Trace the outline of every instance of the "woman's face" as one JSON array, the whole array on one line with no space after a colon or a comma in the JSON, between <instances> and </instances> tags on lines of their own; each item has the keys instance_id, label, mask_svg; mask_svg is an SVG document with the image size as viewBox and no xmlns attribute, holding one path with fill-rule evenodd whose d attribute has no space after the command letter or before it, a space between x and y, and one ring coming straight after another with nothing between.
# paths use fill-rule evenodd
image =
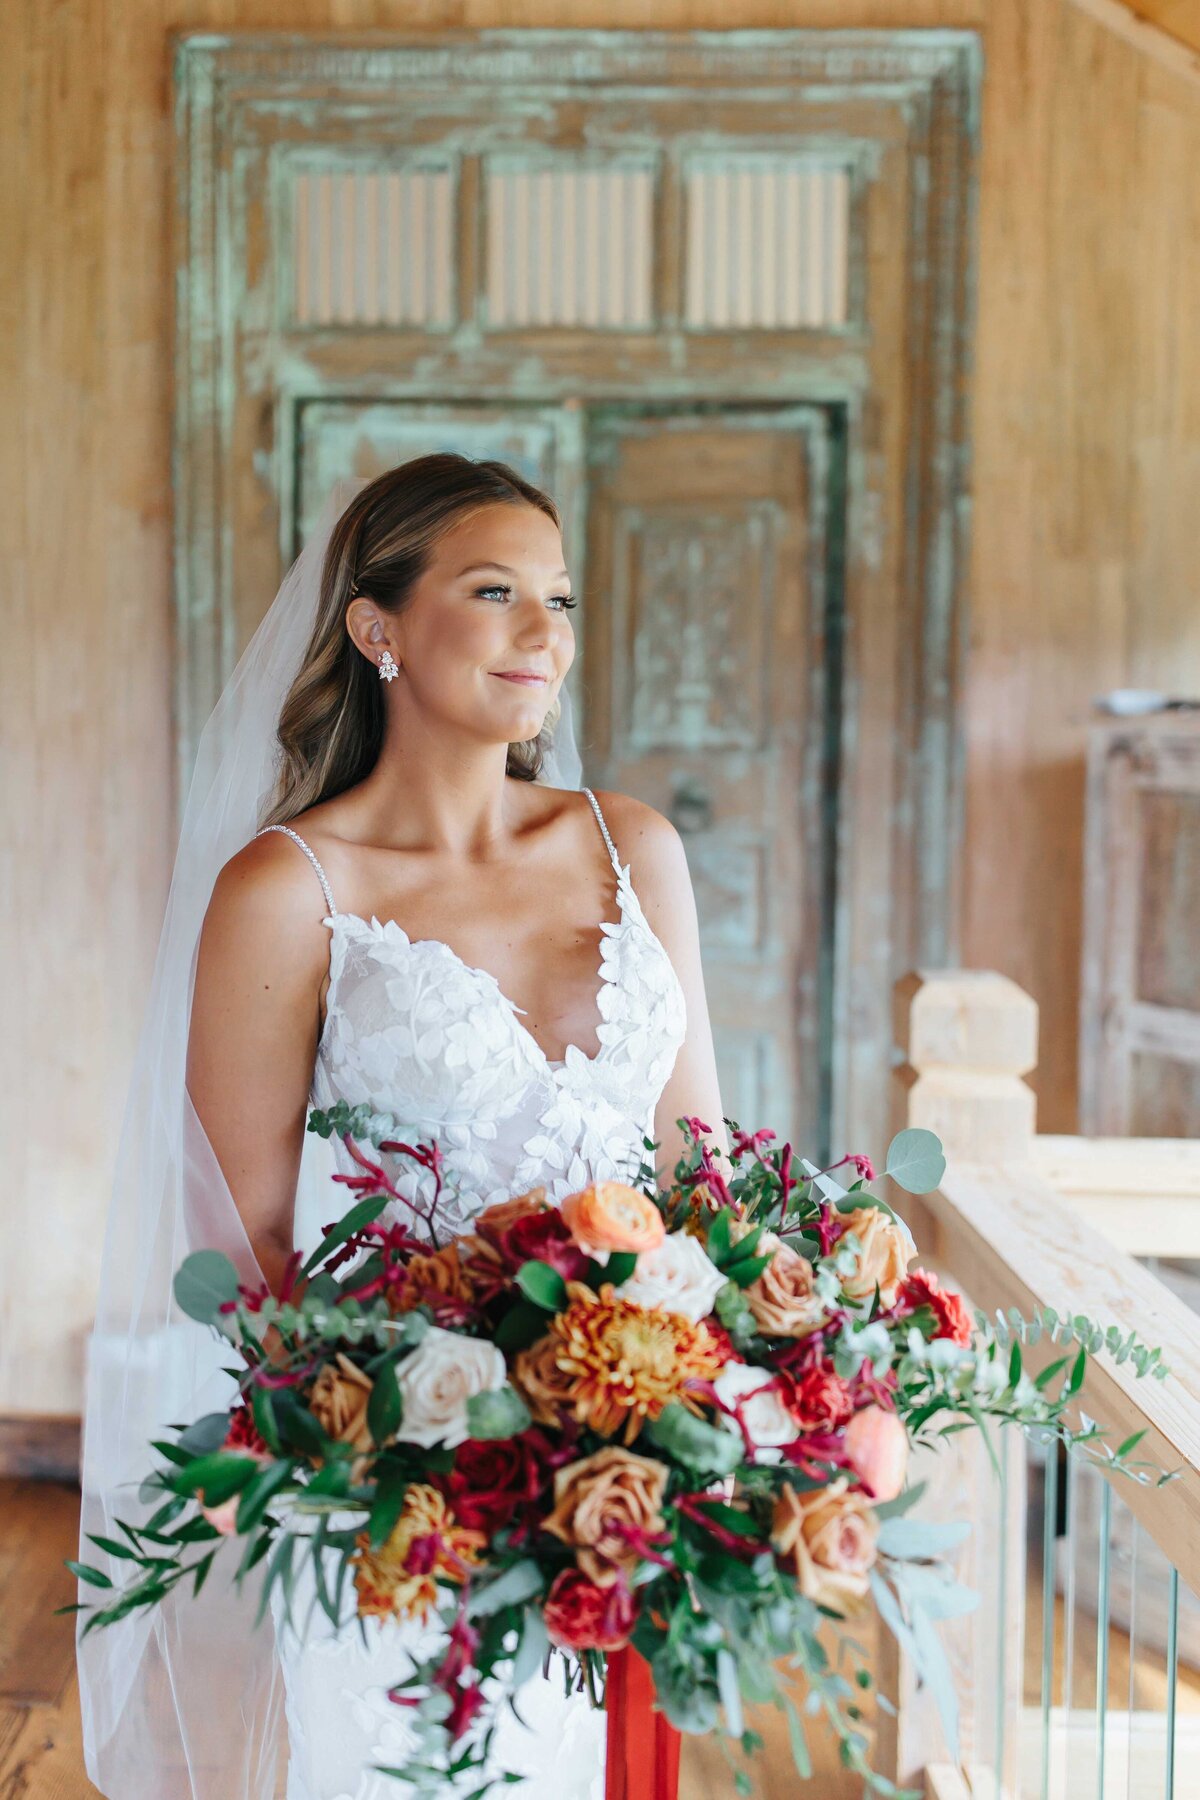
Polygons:
<instances>
[{"instance_id":1,"label":"woman's face","mask_svg":"<svg viewBox=\"0 0 1200 1800\"><path fill-rule=\"evenodd\" d=\"M418 705L490 742L511 743L535 738L575 656L575 639L566 601L572 598L559 530L541 509L525 503L488 503L443 532L401 615L381 615L385 635L369 634L369 651L378 663L385 641L402 669L396 690L405 682ZM526 683L505 677L525 671L543 679Z\"/></svg>"}]
</instances>

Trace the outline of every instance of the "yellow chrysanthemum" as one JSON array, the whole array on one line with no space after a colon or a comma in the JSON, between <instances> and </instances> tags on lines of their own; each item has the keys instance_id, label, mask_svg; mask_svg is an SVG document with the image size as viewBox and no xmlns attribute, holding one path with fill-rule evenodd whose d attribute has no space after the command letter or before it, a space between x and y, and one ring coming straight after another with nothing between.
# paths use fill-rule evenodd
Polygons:
<instances>
[{"instance_id":1,"label":"yellow chrysanthemum","mask_svg":"<svg viewBox=\"0 0 1200 1800\"><path fill-rule=\"evenodd\" d=\"M656 1419L671 1401L679 1400L698 1413L701 1409L684 1387L690 1377L713 1379L724 1361L724 1351L703 1323L694 1323L682 1315L643 1306L617 1297L612 1283L603 1284L598 1295L581 1282L569 1282L569 1306L551 1322L551 1334L556 1344L555 1364L570 1381L566 1399L576 1419L603 1436L612 1436L624 1425L624 1444L632 1443L647 1419Z\"/></svg>"},{"instance_id":2,"label":"yellow chrysanthemum","mask_svg":"<svg viewBox=\"0 0 1200 1800\"><path fill-rule=\"evenodd\" d=\"M424 1483L408 1487L402 1513L382 1547L371 1549L369 1531L358 1534L352 1559L359 1615L425 1619L437 1604L437 1577L460 1582L477 1563L487 1541L483 1533L458 1526L441 1493Z\"/></svg>"}]
</instances>

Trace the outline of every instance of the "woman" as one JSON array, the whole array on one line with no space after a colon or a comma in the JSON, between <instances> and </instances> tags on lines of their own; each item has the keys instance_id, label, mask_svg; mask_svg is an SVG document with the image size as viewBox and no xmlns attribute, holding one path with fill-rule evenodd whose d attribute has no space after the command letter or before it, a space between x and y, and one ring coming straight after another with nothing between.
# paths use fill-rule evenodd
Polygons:
<instances>
[{"instance_id":1,"label":"woman","mask_svg":"<svg viewBox=\"0 0 1200 1800\"><path fill-rule=\"evenodd\" d=\"M288 582L263 626L258 668L270 669L280 693L274 785L258 831L224 860L210 885L188 993L180 1196L187 1244L218 1243L273 1282L296 1245L310 1247L347 1192L305 1157L308 1104L368 1100L440 1144L463 1226L482 1205L541 1183L554 1201L595 1179L633 1176L652 1136L658 1169L669 1172L683 1147L679 1116L722 1120L691 886L681 840L666 818L631 798L547 784L545 759L576 648L559 518L551 499L506 465L438 453L400 466L362 488L329 532L302 659L285 672ZM149 1645L130 1641L141 1675L82 1665L92 1779L121 1800L171 1793L269 1800L277 1687L262 1679L262 1649L227 1628L238 1602L226 1583L209 1603L211 1630L181 1606ZM333 1636L322 1615L305 1641L280 1628L289 1740L288 1800L402 1800L404 1785L371 1772L372 1763L403 1761L402 1713L385 1698L420 1635L399 1623ZM597 1800L603 1784L603 1717L538 1675L518 1697L529 1731L507 1709L496 1746L496 1766L521 1770L527 1800ZM153 1716L156 1743L173 1706L180 1748L162 1750L162 1767L187 1771L136 1785L130 1757L104 1751L133 1707ZM201 804L220 809L206 848L228 837L242 708L216 771L204 773ZM215 1649L222 1660L225 1700L198 1704L180 1696ZM88 1453L106 1445L102 1354L94 1352ZM105 1281L113 1289L121 1232L110 1230ZM159 1202L155 1280L169 1245ZM204 1371L191 1364L177 1391L199 1391ZM111 1490L113 1470L96 1468L85 1487ZM98 1341L119 1315L102 1305ZM417 1170L397 1185L419 1193ZM135 1298L124 1317L147 1314Z\"/></svg>"}]
</instances>

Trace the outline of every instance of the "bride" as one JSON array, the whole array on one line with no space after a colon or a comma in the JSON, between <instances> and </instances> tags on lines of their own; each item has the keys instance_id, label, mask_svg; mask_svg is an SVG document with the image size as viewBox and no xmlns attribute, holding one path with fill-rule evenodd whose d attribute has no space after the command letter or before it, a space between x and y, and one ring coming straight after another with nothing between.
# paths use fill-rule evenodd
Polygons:
<instances>
[{"instance_id":1,"label":"bride","mask_svg":"<svg viewBox=\"0 0 1200 1800\"><path fill-rule=\"evenodd\" d=\"M189 1247L222 1247L250 1279L278 1280L294 1247L309 1249L350 1196L329 1174L352 1166L344 1146L305 1134L307 1107L365 1100L441 1146L456 1229L487 1203L543 1185L554 1202L597 1178L633 1179L643 1159L668 1175L685 1146L678 1118L699 1117L718 1161L727 1157L689 872L679 834L660 813L630 798L580 787L564 680L575 656L572 596L555 504L506 464L437 453L403 464L330 504L234 674L200 745L122 1144L88 1370L83 1530L111 1532L160 1427L221 1404L220 1354L172 1311L168 1275ZM409 1784L372 1771L405 1760L406 1722L386 1692L428 1648L426 1633L398 1620L335 1632L323 1612L295 1598L292 1625L275 1607L275 1642L217 1562L203 1596L80 1639L87 1771L103 1792L123 1800L277 1800L280 1697L286 1720L286 1800L404 1800ZM496 1778L515 1770L524 1800L602 1800L605 1720L553 1670L525 1683L492 1743ZM421 1198L424 1173L410 1166L395 1178L402 1195Z\"/></svg>"}]
</instances>

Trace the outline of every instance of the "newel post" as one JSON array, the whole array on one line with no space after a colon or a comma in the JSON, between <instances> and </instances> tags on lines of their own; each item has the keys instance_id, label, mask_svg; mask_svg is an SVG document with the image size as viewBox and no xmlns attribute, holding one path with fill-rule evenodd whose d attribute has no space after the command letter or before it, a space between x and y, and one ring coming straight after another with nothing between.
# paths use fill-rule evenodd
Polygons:
<instances>
[{"instance_id":1,"label":"newel post","mask_svg":"<svg viewBox=\"0 0 1200 1800\"><path fill-rule=\"evenodd\" d=\"M914 971L894 986L894 1038L903 1058L895 1071L893 1128L923 1127L942 1139L950 1176L958 1163L1024 1163L1032 1153L1036 1124L1036 1096L1023 1078L1037 1066L1038 1009L1035 1001L1010 979L990 971ZM1024 1463L1017 1447L1005 1457L1005 1482L998 1487L979 1439L959 1434L916 1456L909 1479L929 1482L920 1512L928 1518L970 1519L975 1529L957 1557L959 1579L982 1593L980 1610L942 1626L961 1698L960 1765L974 1791L1015 1791L1021 1710L1022 1556L1000 1554L1002 1538L1015 1552L1022 1539L1026 1500ZM902 1784L925 1778L928 1793L952 1793L960 1772L936 1766L945 1753L931 1697L916 1690L913 1674L888 1631L880 1630L878 1676L881 1690L897 1702L897 1715L880 1714L876 1741L877 1767ZM964 1288L963 1272L940 1264L937 1201L926 1203L893 1190L891 1196L913 1227L923 1266L936 1268L950 1286ZM996 1745L1003 1744L1002 1769L994 1768Z\"/></svg>"}]
</instances>

